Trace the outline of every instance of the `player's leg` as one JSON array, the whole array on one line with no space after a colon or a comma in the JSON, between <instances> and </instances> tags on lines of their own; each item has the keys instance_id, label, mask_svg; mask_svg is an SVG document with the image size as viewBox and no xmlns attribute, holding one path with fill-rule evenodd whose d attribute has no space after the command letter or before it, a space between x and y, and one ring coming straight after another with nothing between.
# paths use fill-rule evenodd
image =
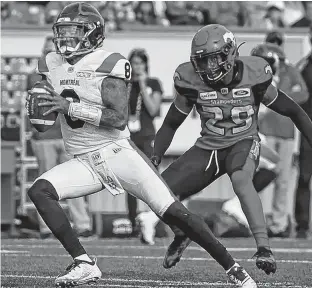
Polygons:
<instances>
[{"instance_id":1,"label":"player's leg","mask_svg":"<svg viewBox=\"0 0 312 288\"><path fill-rule=\"evenodd\" d=\"M123 187L137 197L149 205L152 210L162 218L164 222L170 225L177 225L188 236L202 247L239 283L243 285L243 282L246 282L243 287L256 287L254 282L248 274L238 265L220 242L216 239L203 218L191 213L178 201L172 196L168 187L145 155L136 149L133 143L132 150L128 149L118 153L115 158L108 158L108 163L120 181ZM238 271L244 275L244 279L239 280ZM124 164L123 166L119 165L121 160L117 161L120 156ZM253 286L247 286L248 281ZM132 167L130 172L128 167ZM125 149L128 146L124 145Z\"/></svg>"},{"instance_id":2,"label":"player's leg","mask_svg":"<svg viewBox=\"0 0 312 288\"><path fill-rule=\"evenodd\" d=\"M81 197L77 198L69 199L67 201L69 212L75 228L77 230L78 236L83 237L90 237L93 233L92 234L91 218L88 212L85 197ZM63 163L70 160L71 158L66 152L63 139L58 139L55 145L58 152L59 164Z\"/></svg>"},{"instance_id":3,"label":"player's leg","mask_svg":"<svg viewBox=\"0 0 312 288\"><path fill-rule=\"evenodd\" d=\"M253 178L259 159L260 147L260 143L255 140L245 139L228 148L228 154L226 160L226 169L231 179L234 190L240 201L241 205L257 244L258 250L257 259L256 263L259 268L264 270L268 274L276 272L276 263L271 252L269 242L265 220L261 201L259 196L253 185Z\"/></svg>"},{"instance_id":4,"label":"player's leg","mask_svg":"<svg viewBox=\"0 0 312 288\"><path fill-rule=\"evenodd\" d=\"M85 250L79 241L58 201L63 199L79 197L100 191L103 185L87 166L76 158L59 165L53 168L39 177L28 191L28 195L35 205L42 218L55 236L67 251L74 259L74 263L62 274L56 280L56 284L61 286L64 285L74 285L95 280L101 277L101 273L95 262L90 259Z\"/></svg>"},{"instance_id":5,"label":"player's leg","mask_svg":"<svg viewBox=\"0 0 312 288\"><path fill-rule=\"evenodd\" d=\"M238 226L243 229L247 232L250 231L248 222L246 217L241 207L240 201L236 195L234 197L224 202L222 206L220 211L217 216L216 228L214 231L215 235L220 236L232 229L237 229ZM264 189L276 178L277 172L277 163L279 162L279 158L278 154L269 147L261 138L261 144L260 159L258 168L253 178L253 182L255 189L258 193Z\"/></svg>"}]
</instances>

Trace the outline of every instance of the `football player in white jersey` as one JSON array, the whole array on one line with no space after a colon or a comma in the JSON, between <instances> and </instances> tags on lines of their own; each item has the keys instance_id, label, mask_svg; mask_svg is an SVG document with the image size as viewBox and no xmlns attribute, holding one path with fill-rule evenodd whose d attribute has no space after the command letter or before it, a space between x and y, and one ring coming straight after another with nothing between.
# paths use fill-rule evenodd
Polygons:
<instances>
[{"instance_id":1,"label":"football player in white jersey","mask_svg":"<svg viewBox=\"0 0 312 288\"><path fill-rule=\"evenodd\" d=\"M42 175L35 181L28 194L46 223L56 237L75 261L55 280L56 286L69 287L80 285L95 281L101 277L101 272L94 259L90 258L73 231L67 218L58 201L62 199L79 197L98 192L104 188L114 195L123 193L124 189L147 204L167 224L177 226L191 239L204 248L225 270L231 281L241 287L253 288L258 286L242 267L234 261L223 245L216 239L202 218L189 212L173 195L149 160L135 146L129 139L129 132L126 126L128 115L128 96L126 80L131 77L131 68L129 62L118 53L107 52L102 47L104 36L104 20L97 10L90 4L80 2L70 4L63 9L53 26L54 40L56 51L39 60L38 71L43 77L43 84L46 80L55 88L44 87L51 95L41 94L37 97L47 100L37 105L51 107L45 114L57 112L61 118L62 132L67 152L73 155L73 159L55 167Z\"/></svg>"}]
</instances>

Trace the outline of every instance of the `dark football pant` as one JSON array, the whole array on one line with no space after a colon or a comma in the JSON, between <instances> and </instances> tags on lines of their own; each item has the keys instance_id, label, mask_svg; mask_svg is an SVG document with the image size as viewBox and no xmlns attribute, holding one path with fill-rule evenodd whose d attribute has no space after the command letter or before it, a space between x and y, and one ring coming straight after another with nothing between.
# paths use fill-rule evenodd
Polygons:
<instances>
[{"instance_id":1,"label":"dark football pant","mask_svg":"<svg viewBox=\"0 0 312 288\"><path fill-rule=\"evenodd\" d=\"M295 216L297 224L296 230L309 231L310 213L310 199L311 195L310 186L310 182L312 175L312 165L311 161L312 157L312 150L309 144L306 139L302 136L300 148L299 163L299 176L298 185L296 193L295 210Z\"/></svg>"},{"instance_id":2,"label":"dark football pant","mask_svg":"<svg viewBox=\"0 0 312 288\"><path fill-rule=\"evenodd\" d=\"M154 137L153 135L147 136L141 136L140 134L136 133L131 133L131 139L140 150L149 158L151 157L153 151L153 147L152 142L153 144ZM135 219L137 215L137 198L128 193L127 192L127 196L128 216L130 221L131 221L133 229L135 226Z\"/></svg>"},{"instance_id":3,"label":"dark football pant","mask_svg":"<svg viewBox=\"0 0 312 288\"><path fill-rule=\"evenodd\" d=\"M193 195L198 193L212 183L218 178L227 173L230 177L236 170L242 170L250 153L254 140L250 139L246 139L241 141L230 147L216 151L202 149L196 146L193 146L169 166L161 175L172 191L181 201ZM258 165L259 156L256 159L252 159L255 163L248 172L252 178Z\"/></svg>"},{"instance_id":4,"label":"dark football pant","mask_svg":"<svg viewBox=\"0 0 312 288\"><path fill-rule=\"evenodd\" d=\"M269 246L265 221L261 201L254 187L252 180L259 161L259 144L256 140L250 139L245 139L230 147L218 150L205 150L195 146L191 148L169 166L161 175L172 191L181 201L201 191L222 175L228 174L231 179L233 186L235 192L239 198L244 212L248 220L250 228L254 235L258 247L262 246L267 247ZM172 227L175 233L177 230Z\"/></svg>"}]
</instances>

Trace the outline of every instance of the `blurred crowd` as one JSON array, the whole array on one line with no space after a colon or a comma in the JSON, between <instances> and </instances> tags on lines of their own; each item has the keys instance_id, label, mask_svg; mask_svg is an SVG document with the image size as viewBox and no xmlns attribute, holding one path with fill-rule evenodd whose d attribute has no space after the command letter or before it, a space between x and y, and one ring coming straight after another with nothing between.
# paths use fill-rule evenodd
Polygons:
<instances>
[{"instance_id":1,"label":"blurred crowd","mask_svg":"<svg viewBox=\"0 0 312 288\"><path fill-rule=\"evenodd\" d=\"M106 21L106 30L119 30L126 29L132 25L157 25L161 26L184 25L205 25L213 23L217 23L227 26L235 26L264 28L270 30L282 27L309 27L312 19L312 2L296 1L252 1L248 2L232 1L97 1L92 4L96 6ZM21 2L7 1L1 1L1 24L12 26L24 24L35 25L48 25L52 24L61 10L70 1L25 1Z\"/></svg>"}]
</instances>

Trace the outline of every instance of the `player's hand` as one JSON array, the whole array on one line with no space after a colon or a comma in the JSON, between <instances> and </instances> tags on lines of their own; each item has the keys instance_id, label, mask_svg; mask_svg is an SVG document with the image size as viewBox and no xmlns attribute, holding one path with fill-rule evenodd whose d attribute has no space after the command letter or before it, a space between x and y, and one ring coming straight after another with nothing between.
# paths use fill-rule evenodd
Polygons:
<instances>
[{"instance_id":1,"label":"player's hand","mask_svg":"<svg viewBox=\"0 0 312 288\"><path fill-rule=\"evenodd\" d=\"M158 167L161 161L161 158L159 156L153 155L150 159L150 160L155 167L155 168L159 168Z\"/></svg>"},{"instance_id":2,"label":"player's hand","mask_svg":"<svg viewBox=\"0 0 312 288\"><path fill-rule=\"evenodd\" d=\"M46 86L44 88L52 95L42 95L38 96L39 99L43 99L48 100L47 102L43 102L38 104L38 106L44 106L48 107L51 106L51 109L44 113L43 116L49 115L49 114L53 112L57 112L67 115L68 113L70 102L61 96L53 90Z\"/></svg>"}]
</instances>

